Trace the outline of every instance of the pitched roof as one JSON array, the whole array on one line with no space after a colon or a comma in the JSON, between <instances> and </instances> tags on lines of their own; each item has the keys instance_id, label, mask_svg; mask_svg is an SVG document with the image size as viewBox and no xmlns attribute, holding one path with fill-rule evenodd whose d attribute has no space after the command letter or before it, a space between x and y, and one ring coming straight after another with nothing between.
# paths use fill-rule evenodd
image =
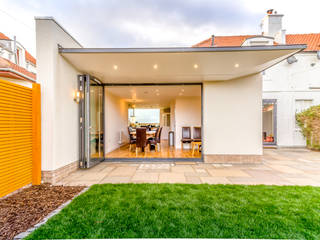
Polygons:
<instances>
[{"instance_id":1,"label":"pitched roof","mask_svg":"<svg viewBox=\"0 0 320 240\"><path fill-rule=\"evenodd\" d=\"M253 37L256 35L240 35L236 36L214 36L214 46L216 47L237 46L241 46L242 44L247 38ZM194 47L208 47L212 46L212 38L209 38L193 46Z\"/></svg>"},{"instance_id":2,"label":"pitched roof","mask_svg":"<svg viewBox=\"0 0 320 240\"><path fill-rule=\"evenodd\" d=\"M286 37L286 43L289 44L307 44L307 48L303 51L320 51L320 33L312 33L308 34L287 34Z\"/></svg>"},{"instance_id":3,"label":"pitched roof","mask_svg":"<svg viewBox=\"0 0 320 240\"><path fill-rule=\"evenodd\" d=\"M4 34L0 32L0 39L10 40L11 39Z\"/></svg>"},{"instance_id":4,"label":"pitched roof","mask_svg":"<svg viewBox=\"0 0 320 240\"><path fill-rule=\"evenodd\" d=\"M35 65L36 65L36 60L26 49L25 51L25 57L26 61L30 62ZM12 40L4 34L0 32L0 39L8 40Z\"/></svg>"},{"instance_id":5,"label":"pitched roof","mask_svg":"<svg viewBox=\"0 0 320 240\"><path fill-rule=\"evenodd\" d=\"M307 48L303 51L320 51L320 33L312 33L310 34L287 34L286 37L286 44L307 44ZM257 37L261 35L237 35L235 36L214 36L214 46L216 47L229 46L241 46L246 39L257 36ZM193 46L194 47L211 47L212 45L212 38L209 38ZM278 43L273 43L276 44Z\"/></svg>"},{"instance_id":6,"label":"pitched roof","mask_svg":"<svg viewBox=\"0 0 320 240\"><path fill-rule=\"evenodd\" d=\"M25 51L25 56L26 60L30 62L35 65L36 65L36 60L26 49Z\"/></svg>"},{"instance_id":7,"label":"pitched roof","mask_svg":"<svg viewBox=\"0 0 320 240\"><path fill-rule=\"evenodd\" d=\"M17 72L34 80L36 80L36 74L30 72L24 68L19 66L20 65L15 64L8 60L2 57L0 57L0 68L4 68L11 69ZM18 79L22 79L29 80L20 75ZM2 74L2 72L0 72L0 77Z\"/></svg>"}]
</instances>

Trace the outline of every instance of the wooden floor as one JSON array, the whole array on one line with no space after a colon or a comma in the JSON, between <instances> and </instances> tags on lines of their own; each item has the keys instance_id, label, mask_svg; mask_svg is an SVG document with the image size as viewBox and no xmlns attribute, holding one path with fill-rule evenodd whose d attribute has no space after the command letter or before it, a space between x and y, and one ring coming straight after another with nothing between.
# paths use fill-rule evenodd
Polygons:
<instances>
[{"instance_id":1,"label":"wooden floor","mask_svg":"<svg viewBox=\"0 0 320 240\"><path fill-rule=\"evenodd\" d=\"M175 147L169 147L168 142L166 141L162 141L161 145L161 149L158 153L154 150L151 151L147 150L144 152L141 152L140 148L137 155L135 151L135 147L133 144L131 151L129 151L129 145L126 145L111 152L106 154L106 158L201 158L201 151L200 153L196 150L193 156L192 155L192 150L190 149L175 149ZM187 148L188 147L186 143L185 148Z\"/></svg>"}]
</instances>

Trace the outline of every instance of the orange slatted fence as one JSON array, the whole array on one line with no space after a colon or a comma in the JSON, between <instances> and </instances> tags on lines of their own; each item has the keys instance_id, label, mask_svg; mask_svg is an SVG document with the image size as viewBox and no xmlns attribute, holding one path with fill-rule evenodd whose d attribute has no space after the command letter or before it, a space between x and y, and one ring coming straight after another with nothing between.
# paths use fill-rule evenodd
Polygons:
<instances>
[{"instance_id":1,"label":"orange slatted fence","mask_svg":"<svg viewBox=\"0 0 320 240\"><path fill-rule=\"evenodd\" d=\"M41 184L41 127L40 84L35 84L30 88L16 84L0 79L0 197L4 196L28 184Z\"/></svg>"}]
</instances>

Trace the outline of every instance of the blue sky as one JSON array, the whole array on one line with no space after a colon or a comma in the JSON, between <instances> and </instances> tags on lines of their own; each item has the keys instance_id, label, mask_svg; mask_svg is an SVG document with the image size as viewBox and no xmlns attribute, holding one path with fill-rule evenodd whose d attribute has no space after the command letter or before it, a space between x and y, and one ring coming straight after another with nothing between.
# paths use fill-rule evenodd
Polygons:
<instances>
[{"instance_id":1,"label":"blue sky","mask_svg":"<svg viewBox=\"0 0 320 240\"><path fill-rule=\"evenodd\" d=\"M272 8L285 15L284 20L284 26L289 33L313 32L320 32L317 15L320 8L319 0L290 1L284 0L225 0L221 1L211 0L78 0L0 0L0 31L11 37L16 34L18 40L34 54L35 50L35 37L34 16L52 16L85 47L144 47L189 46L209 37L213 34L218 35L247 34L260 34L259 25L267 9Z\"/></svg>"}]
</instances>

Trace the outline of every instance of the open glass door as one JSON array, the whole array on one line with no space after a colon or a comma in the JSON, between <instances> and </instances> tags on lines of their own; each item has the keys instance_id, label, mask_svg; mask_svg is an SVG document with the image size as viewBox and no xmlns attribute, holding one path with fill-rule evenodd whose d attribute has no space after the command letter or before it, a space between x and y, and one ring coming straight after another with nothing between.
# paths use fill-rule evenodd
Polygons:
<instances>
[{"instance_id":1,"label":"open glass door","mask_svg":"<svg viewBox=\"0 0 320 240\"><path fill-rule=\"evenodd\" d=\"M80 160L79 164L80 168L89 168L104 160L104 90L103 86L99 80L93 78L88 75L79 75L78 80L80 96L79 108L80 117L79 115L80 127L80 143L79 141L80 149Z\"/></svg>"}]
</instances>

